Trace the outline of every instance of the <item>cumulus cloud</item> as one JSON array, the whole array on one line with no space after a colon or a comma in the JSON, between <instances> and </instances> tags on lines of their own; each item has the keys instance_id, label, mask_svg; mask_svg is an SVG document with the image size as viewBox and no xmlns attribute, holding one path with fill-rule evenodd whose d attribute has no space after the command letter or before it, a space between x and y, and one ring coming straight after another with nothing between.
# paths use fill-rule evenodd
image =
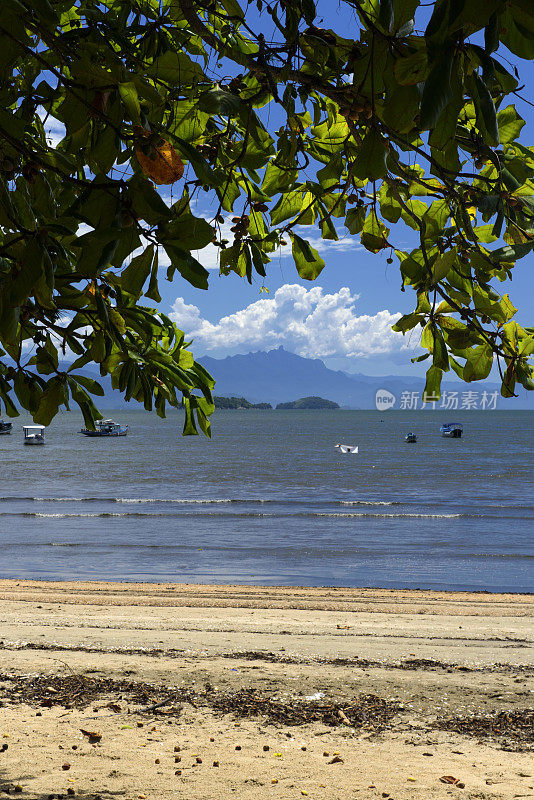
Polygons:
<instances>
[{"instance_id":1,"label":"cumulus cloud","mask_svg":"<svg viewBox=\"0 0 534 800\"><path fill-rule=\"evenodd\" d=\"M357 315L356 306L359 296L345 287L334 293L326 293L320 285L309 289L296 284L285 284L271 296L261 298L241 310L212 322L202 317L199 307L187 303L180 297L175 300L170 316L182 330L194 338L197 349L220 355L256 349L268 349L282 345L289 350L305 357L325 358L340 357L350 358L389 354L409 347L409 342L401 335L391 331L391 327L402 314L383 310L374 315Z\"/></svg>"}]
</instances>

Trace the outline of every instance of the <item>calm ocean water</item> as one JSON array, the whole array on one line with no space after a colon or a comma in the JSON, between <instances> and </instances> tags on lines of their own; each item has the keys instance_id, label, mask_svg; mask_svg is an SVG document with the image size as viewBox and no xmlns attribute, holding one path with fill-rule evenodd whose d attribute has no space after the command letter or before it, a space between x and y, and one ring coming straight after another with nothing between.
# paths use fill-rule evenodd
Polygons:
<instances>
[{"instance_id":1,"label":"calm ocean water","mask_svg":"<svg viewBox=\"0 0 534 800\"><path fill-rule=\"evenodd\" d=\"M216 415L213 439L181 437L181 413L163 421L142 411L116 412L115 418L131 425L131 435L118 439L88 439L80 435L81 419L73 413L59 416L49 428L46 447L23 447L18 419L10 436L1 436L2 479L0 503L0 576L45 579L85 579L303 585L360 586L534 592L534 415L530 412L464 412L455 416L466 425L463 440L441 439L438 426L446 420L440 412L308 412L221 412ZM332 447L338 441L359 445L359 455L341 455ZM404 435L411 429L419 434L418 444L404 444Z\"/></svg>"}]
</instances>

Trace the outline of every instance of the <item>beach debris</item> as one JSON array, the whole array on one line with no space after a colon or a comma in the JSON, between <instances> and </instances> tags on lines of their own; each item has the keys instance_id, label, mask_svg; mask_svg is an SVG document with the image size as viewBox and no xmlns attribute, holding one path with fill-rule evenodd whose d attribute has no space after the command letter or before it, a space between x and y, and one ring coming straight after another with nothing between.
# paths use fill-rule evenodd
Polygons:
<instances>
[{"instance_id":1,"label":"beach debris","mask_svg":"<svg viewBox=\"0 0 534 800\"><path fill-rule=\"evenodd\" d=\"M197 756L196 759L196 763L198 764L202 764L202 758Z\"/></svg>"},{"instance_id":2,"label":"beach debris","mask_svg":"<svg viewBox=\"0 0 534 800\"><path fill-rule=\"evenodd\" d=\"M330 754L329 751L324 751L323 754L324 757L329 757Z\"/></svg>"},{"instance_id":3,"label":"beach debris","mask_svg":"<svg viewBox=\"0 0 534 800\"><path fill-rule=\"evenodd\" d=\"M350 726L352 725L352 724L348 718L343 711L344 710L338 709L338 713L337 711L338 716L343 724Z\"/></svg>"},{"instance_id":4,"label":"beach debris","mask_svg":"<svg viewBox=\"0 0 534 800\"><path fill-rule=\"evenodd\" d=\"M339 630L345 630L350 629L353 627L350 625L343 625L337 624L336 627Z\"/></svg>"},{"instance_id":5,"label":"beach debris","mask_svg":"<svg viewBox=\"0 0 534 800\"><path fill-rule=\"evenodd\" d=\"M534 741L534 708L520 710L503 710L478 716L443 718L437 720L434 725L436 729L453 731L467 735L474 735L480 737L493 737L501 740L501 747L508 749L523 749L531 746Z\"/></svg>"},{"instance_id":6,"label":"beach debris","mask_svg":"<svg viewBox=\"0 0 534 800\"><path fill-rule=\"evenodd\" d=\"M344 760L339 755L335 755L328 763L328 764L343 763L344 763Z\"/></svg>"},{"instance_id":7,"label":"beach debris","mask_svg":"<svg viewBox=\"0 0 534 800\"><path fill-rule=\"evenodd\" d=\"M70 796L74 796L76 793L74 788L72 787L68 787L67 790L67 794Z\"/></svg>"},{"instance_id":8,"label":"beach debris","mask_svg":"<svg viewBox=\"0 0 534 800\"><path fill-rule=\"evenodd\" d=\"M446 784L458 786L456 787L460 788L465 788L465 784L459 779L453 776L449 775L444 775L439 778L439 781Z\"/></svg>"},{"instance_id":9,"label":"beach debris","mask_svg":"<svg viewBox=\"0 0 534 800\"><path fill-rule=\"evenodd\" d=\"M270 746L268 745L263 745L263 750L264 752L268 752L270 750Z\"/></svg>"},{"instance_id":10,"label":"beach debris","mask_svg":"<svg viewBox=\"0 0 534 800\"><path fill-rule=\"evenodd\" d=\"M181 761L181 756L175 756L174 761L176 763L180 763Z\"/></svg>"},{"instance_id":11,"label":"beach debris","mask_svg":"<svg viewBox=\"0 0 534 800\"><path fill-rule=\"evenodd\" d=\"M275 752L274 754L273 752L273 756L279 758L283 758L283 753L279 752Z\"/></svg>"},{"instance_id":12,"label":"beach debris","mask_svg":"<svg viewBox=\"0 0 534 800\"><path fill-rule=\"evenodd\" d=\"M112 701L107 703L101 708L108 708L116 713L120 713L122 710L121 706L117 703Z\"/></svg>"},{"instance_id":13,"label":"beach debris","mask_svg":"<svg viewBox=\"0 0 534 800\"><path fill-rule=\"evenodd\" d=\"M66 771L70 770L71 766L70 763L66 762L62 765L62 770Z\"/></svg>"},{"instance_id":14,"label":"beach debris","mask_svg":"<svg viewBox=\"0 0 534 800\"><path fill-rule=\"evenodd\" d=\"M70 708L84 709L98 700L120 695L131 705L140 705L142 714L151 708L155 710L159 704L169 705L169 716L181 714L177 704L185 703L211 709L218 714L231 714L239 718L261 717L268 723L289 726L295 726L318 722L330 727L346 724L345 717L353 728L370 729L375 733L384 729L403 708L398 701L373 695L362 695L349 701L340 702L323 696L312 700L293 698L289 700L254 688L244 688L227 693L213 689L200 691L194 688L172 688L137 682L130 679L117 680L72 673L67 675L47 676L9 676L0 674L0 681L10 681L10 698L14 703L41 704L44 698L48 698L50 704ZM51 698L47 690L51 685L56 691ZM135 727L136 721L131 724L122 726L120 730ZM158 731L153 725L149 731ZM327 727L321 734L330 732Z\"/></svg>"},{"instance_id":15,"label":"beach debris","mask_svg":"<svg viewBox=\"0 0 534 800\"><path fill-rule=\"evenodd\" d=\"M174 774L176 775L180 775L182 774L182 770L181 769L177 769L179 770L176 770Z\"/></svg>"},{"instance_id":16,"label":"beach debris","mask_svg":"<svg viewBox=\"0 0 534 800\"><path fill-rule=\"evenodd\" d=\"M100 742L102 738L102 734L94 731L90 731L82 729L79 730L84 736L88 738L90 744Z\"/></svg>"},{"instance_id":17,"label":"beach debris","mask_svg":"<svg viewBox=\"0 0 534 800\"><path fill-rule=\"evenodd\" d=\"M278 779L277 778L273 778L272 780L271 778L271 784L276 784L278 783Z\"/></svg>"},{"instance_id":18,"label":"beach debris","mask_svg":"<svg viewBox=\"0 0 534 800\"><path fill-rule=\"evenodd\" d=\"M305 695L305 700L309 701L318 700L319 700L325 697L325 693L319 691L314 694L306 696Z\"/></svg>"},{"instance_id":19,"label":"beach debris","mask_svg":"<svg viewBox=\"0 0 534 800\"><path fill-rule=\"evenodd\" d=\"M217 760L215 761L213 761L213 767L219 767L219 761Z\"/></svg>"},{"instance_id":20,"label":"beach debris","mask_svg":"<svg viewBox=\"0 0 534 800\"><path fill-rule=\"evenodd\" d=\"M239 751L243 748L239 745L236 745L235 748L236 751Z\"/></svg>"}]
</instances>

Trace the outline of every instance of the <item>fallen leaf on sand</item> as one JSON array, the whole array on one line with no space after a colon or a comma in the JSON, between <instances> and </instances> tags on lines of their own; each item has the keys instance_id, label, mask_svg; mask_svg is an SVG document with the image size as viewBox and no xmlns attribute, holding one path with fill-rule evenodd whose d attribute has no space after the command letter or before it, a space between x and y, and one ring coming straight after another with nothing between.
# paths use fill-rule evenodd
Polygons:
<instances>
[{"instance_id":1,"label":"fallen leaf on sand","mask_svg":"<svg viewBox=\"0 0 534 800\"><path fill-rule=\"evenodd\" d=\"M88 738L90 744L91 743L96 743L100 741L103 735L99 733L94 731L89 731L82 729L80 729L81 733Z\"/></svg>"},{"instance_id":2,"label":"fallen leaf on sand","mask_svg":"<svg viewBox=\"0 0 534 800\"><path fill-rule=\"evenodd\" d=\"M461 782L458 778L450 775L444 775L439 778L440 782L447 784L454 785L460 788L464 788L465 784Z\"/></svg>"}]
</instances>

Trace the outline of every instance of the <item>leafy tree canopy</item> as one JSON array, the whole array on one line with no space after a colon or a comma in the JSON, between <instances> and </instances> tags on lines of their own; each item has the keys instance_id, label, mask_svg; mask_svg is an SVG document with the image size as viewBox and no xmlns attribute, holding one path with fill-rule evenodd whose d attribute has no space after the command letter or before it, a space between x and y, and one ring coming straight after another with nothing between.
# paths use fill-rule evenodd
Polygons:
<instances>
[{"instance_id":1,"label":"leafy tree canopy","mask_svg":"<svg viewBox=\"0 0 534 800\"><path fill-rule=\"evenodd\" d=\"M314 280L325 262L303 236L301 226L318 226L323 238L336 240L343 225L370 252L397 257L403 286L415 290L415 309L394 326L402 333L422 327L423 359L429 358L426 392L438 396L442 373L452 368L466 382L485 378L497 358L505 397L513 395L516 382L534 389L528 358L534 350L534 330L515 323L513 302L496 288L534 247L534 149L517 141L524 123L513 102L521 86L508 56L534 57L534 14L531 0L438 0L421 8L418 0L339 0L355 19L352 28L325 29L312 0L4 0L0 4L0 342L0 396L8 416L18 414L14 398L39 422L47 425L61 406L76 402L90 427L99 414L91 397L104 391L79 371L93 361L118 389L164 416L166 404L185 403L185 433L209 432L213 381L192 355L184 333L153 306L159 302L158 253L167 253L167 276L207 289L209 272L202 266L202 249L213 241L220 249L220 272L264 277L272 254L281 246L290 246L300 278ZM415 231L417 246L409 252L395 245L401 222ZM46 137L46 124L51 119L61 122L66 134L58 144ZM233 241L222 239L220 227L226 215L233 215ZM208 221L194 210L215 200L214 217ZM156 186L174 184L172 202L165 202ZM68 370L59 358L74 353Z\"/></svg>"}]
</instances>

